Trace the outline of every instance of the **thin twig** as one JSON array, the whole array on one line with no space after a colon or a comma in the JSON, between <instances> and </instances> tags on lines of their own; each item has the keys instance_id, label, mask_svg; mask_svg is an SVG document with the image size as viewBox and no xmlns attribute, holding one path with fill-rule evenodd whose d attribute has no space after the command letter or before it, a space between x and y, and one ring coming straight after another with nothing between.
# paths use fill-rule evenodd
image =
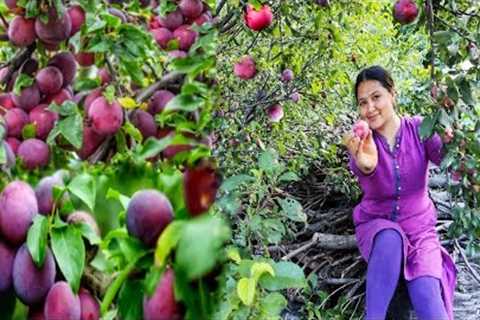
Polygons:
<instances>
[{"instance_id":1,"label":"thin twig","mask_svg":"<svg viewBox=\"0 0 480 320\"><path fill-rule=\"evenodd\" d=\"M456 238L454 241L454 245L456 246L459 251L461 256L465 263L467 267L470 271L474 279L479 283L480 283L480 277L476 271L472 268L463 250L463 249L458 242Z\"/></svg>"}]
</instances>

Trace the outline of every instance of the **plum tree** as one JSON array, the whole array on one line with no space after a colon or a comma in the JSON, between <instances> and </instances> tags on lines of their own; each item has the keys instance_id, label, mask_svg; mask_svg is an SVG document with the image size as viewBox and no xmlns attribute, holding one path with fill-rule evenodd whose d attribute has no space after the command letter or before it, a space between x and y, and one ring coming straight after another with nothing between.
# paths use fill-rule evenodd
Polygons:
<instances>
[{"instance_id":1,"label":"plum tree","mask_svg":"<svg viewBox=\"0 0 480 320\"><path fill-rule=\"evenodd\" d=\"M88 116L92 123L92 127L97 133L102 135L113 134L117 132L120 128L123 122L123 112L122 108L116 100L110 103L102 96L94 100L89 108L88 112Z\"/></svg>"},{"instance_id":2,"label":"plum tree","mask_svg":"<svg viewBox=\"0 0 480 320\"><path fill-rule=\"evenodd\" d=\"M175 300L174 289L174 285L175 277L172 269L167 269L163 274L158 283L152 296L150 297L146 296L144 297L143 306L144 320L180 320L181 318L180 308Z\"/></svg>"},{"instance_id":3,"label":"plum tree","mask_svg":"<svg viewBox=\"0 0 480 320\"><path fill-rule=\"evenodd\" d=\"M19 245L25 241L28 229L33 220L34 215L38 213L38 206L34 191L27 183L20 181L13 181L6 186L0 195L0 230L5 240L14 245Z\"/></svg>"},{"instance_id":4,"label":"plum tree","mask_svg":"<svg viewBox=\"0 0 480 320\"><path fill-rule=\"evenodd\" d=\"M8 29L8 36L13 45L20 47L28 46L34 43L36 39L35 28L35 19L28 19L21 16L16 16L11 22Z\"/></svg>"},{"instance_id":5,"label":"plum tree","mask_svg":"<svg viewBox=\"0 0 480 320\"><path fill-rule=\"evenodd\" d=\"M13 263L15 255L15 249L10 246L4 242L0 238L0 271L1 269L0 276L0 293L4 293L12 287L12 277Z\"/></svg>"},{"instance_id":6,"label":"plum tree","mask_svg":"<svg viewBox=\"0 0 480 320\"><path fill-rule=\"evenodd\" d=\"M26 245L24 243L18 250L15 257L13 265L13 284L16 295L24 304L31 306L42 302L45 297L54 283L56 272L56 268L54 259L50 249L47 248L45 254L45 259L43 265L39 268L35 265Z\"/></svg>"},{"instance_id":7,"label":"plum tree","mask_svg":"<svg viewBox=\"0 0 480 320\"><path fill-rule=\"evenodd\" d=\"M77 320L81 320L81 313L80 300L78 295L74 294L69 284L63 281L59 281L54 284L53 285L48 292L45 302L44 310L44 314L45 320L56 320L60 319Z\"/></svg>"},{"instance_id":8,"label":"plum tree","mask_svg":"<svg viewBox=\"0 0 480 320\"><path fill-rule=\"evenodd\" d=\"M173 219L173 209L169 200L164 194L156 190L150 189L138 191L132 196L127 209L127 229L129 233L139 239L148 246L153 246L156 242L158 237L165 228Z\"/></svg>"},{"instance_id":9,"label":"plum tree","mask_svg":"<svg viewBox=\"0 0 480 320\"><path fill-rule=\"evenodd\" d=\"M79 296L81 313L80 320L96 320L100 319L100 307L98 302L92 294L88 290L84 288L80 288L78 296Z\"/></svg>"},{"instance_id":10,"label":"plum tree","mask_svg":"<svg viewBox=\"0 0 480 320\"><path fill-rule=\"evenodd\" d=\"M50 151L48 145L43 141L38 139L32 138L23 141L19 146L17 152L18 157L22 160L23 165L30 170L48 165L50 157Z\"/></svg>"}]
</instances>

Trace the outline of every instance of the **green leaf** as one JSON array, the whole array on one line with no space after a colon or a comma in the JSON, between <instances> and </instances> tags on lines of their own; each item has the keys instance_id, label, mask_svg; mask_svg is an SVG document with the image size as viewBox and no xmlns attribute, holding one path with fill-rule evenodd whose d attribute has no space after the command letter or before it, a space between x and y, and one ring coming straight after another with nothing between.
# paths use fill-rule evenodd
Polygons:
<instances>
[{"instance_id":1,"label":"green leaf","mask_svg":"<svg viewBox=\"0 0 480 320\"><path fill-rule=\"evenodd\" d=\"M89 224L85 223L81 222L83 223L77 223L73 225L78 229L82 236L86 238L92 246L93 245L97 245L101 243L101 239L97 234L90 226Z\"/></svg>"},{"instance_id":2,"label":"green leaf","mask_svg":"<svg viewBox=\"0 0 480 320\"><path fill-rule=\"evenodd\" d=\"M224 192L230 192L238 188L241 184L255 181L256 180L254 177L244 174L240 174L228 178L224 181L220 187L220 190Z\"/></svg>"},{"instance_id":3,"label":"green leaf","mask_svg":"<svg viewBox=\"0 0 480 320\"><path fill-rule=\"evenodd\" d=\"M287 301L283 295L277 292L272 292L263 298L261 304L261 309L264 314L268 317L272 317L279 316L283 310L287 307Z\"/></svg>"},{"instance_id":4,"label":"green leaf","mask_svg":"<svg viewBox=\"0 0 480 320\"><path fill-rule=\"evenodd\" d=\"M271 276L275 276L275 273L271 265L265 262L256 262L252 265L251 270L251 275L254 279L258 281L258 280L263 274L267 273L271 275Z\"/></svg>"},{"instance_id":5,"label":"green leaf","mask_svg":"<svg viewBox=\"0 0 480 320\"><path fill-rule=\"evenodd\" d=\"M118 191L114 189L110 188L109 188L107 192L106 197L108 199L114 199L118 200L121 204L123 209L126 210L127 210L130 199L130 198L122 194Z\"/></svg>"},{"instance_id":6,"label":"green leaf","mask_svg":"<svg viewBox=\"0 0 480 320\"><path fill-rule=\"evenodd\" d=\"M28 75L23 73L20 73L18 77L16 79L13 90L13 93L18 96L24 88L30 87L34 82L34 79Z\"/></svg>"},{"instance_id":7,"label":"green leaf","mask_svg":"<svg viewBox=\"0 0 480 320\"><path fill-rule=\"evenodd\" d=\"M437 111L437 113L426 116L423 120L421 124L419 133L422 140L431 136L433 132L433 129L438 119L439 114Z\"/></svg>"},{"instance_id":8,"label":"green leaf","mask_svg":"<svg viewBox=\"0 0 480 320\"><path fill-rule=\"evenodd\" d=\"M436 31L433 36L435 42L442 45L446 45L451 42L455 35L453 32L449 31Z\"/></svg>"},{"instance_id":9,"label":"green leaf","mask_svg":"<svg viewBox=\"0 0 480 320\"><path fill-rule=\"evenodd\" d=\"M90 175L86 173L77 176L70 182L67 188L73 194L82 200L87 206L91 212L94 212L96 192L96 187L94 178Z\"/></svg>"},{"instance_id":10,"label":"green leaf","mask_svg":"<svg viewBox=\"0 0 480 320\"><path fill-rule=\"evenodd\" d=\"M300 179L297 174L296 174L293 172L286 172L279 177L279 181L282 182L299 181Z\"/></svg>"},{"instance_id":11,"label":"green leaf","mask_svg":"<svg viewBox=\"0 0 480 320\"><path fill-rule=\"evenodd\" d=\"M3 165L7 163L7 159L6 150L3 144L1 147L0 145L0 165ZM3 143L5 143L4 141Z\"/></svg>"},{"instance_id":12,"label":"green leaf","mask_svg":"<svg viewBox=\"0 0 480 320\"><path fill-rule=\"evenodd\" d=\"M118 301L118 311L120 315L122 320L132 320L143 319L143 284L141 280L135 279L128 279L122 286L119 292Z\"/></svg>"},{"instance_id":13,"label":"green leaf","mask_svg":"<svg viewBox=\"0 0 480 320\"><path fill-rule=\"evenodd\" d=\"M302 205L296 200L291 198L288 198L284 199L280 199L279 202L283 212L284 212L289 219L293 221L306 223L307 217L305 213L303 211Z\"/></svg>"},{"instance_id":14,"label":"green leaf","mask_svg":"<svg viewBox=\"0 0 480 320\"><path fill-rule=\"evenodd\" d=\"M165 107L164 111L181 110L191 112L203 107L205 100L204 98L195 95L185 94L179 94L169 101Z\"/></svg>"},{"instance_id":15,"label":"green leaf","mask_svg":"<svg viewBox=\"0 0 480 320\"><path fill-rule=\"evenodd\" d=\"M80 282L83 272L85 260L85 247L80 232L72 225L65 227L52 229L51 235L52 249L59 267L63 274L75 293L79 290Z\"/></svg>"},{"instance_id":16,"label":"green leaf","mask_svg":"<svg viewBox=\"0 0 480 320\"><path fill-rule=\"evenodd\" d=\"M282 261L274 264L275 277L268 275L268 274L260 278L260 283L265 289L273 291L281 290L289 288L303 288L306 284L305 276L302 269L297 265L291 262L286 261Z\"/></svg>"},{"instance_id":17,"label":"green leaf","mask_svg":"<svg viewBox=\"0 0 480 320\"><path fill-rule=\"evenodd\" d=\"M192 280L200 277L212 270L221 256L223 243L231 237L229 228L222 219L208 215L203 215L186 223L183 228L182 236L178 244L176 254L176 263L185 273L188 279Z\"/></svg>"},{"instance_id":18,"label":"green leaf","mask_svg":"<svg viewBox=\"0 0 480 320\"><path fill-rule=\"evenodd\" d=\"M156 139L152 137L149 137L137 152L138 157L141 159L145 159L150 158L155 156L160 152L162 151L171 144L174 138L175 137L169 136L167 136L161 139Z\"/></svg>"},{"instance_id":19,"label":"green leaf","mask_svg":"<svg viewBox=\"0 0 480 320\"><path fill-rule=\"evenodd\" d=\"M255 296L256 286L256 280L252 278L241 278L238 283L237 286L237 293L239 297L244 304L248 306L252 305Z\"/></svg>"},{"instance_id":20,"label":"green leaf","mask_svg":"<svg viewBox=\"0 0 480 320\"><path fill-rule=\"evenodd\" d=\"M33 223L29 229L27 236L27 246L29 251L36 266L39 268L43 266L47 244L48 230L48 219L42 215L38 214L33 218Z\"/></svg>"},{"instance_id":21,"label":"green leaf","mask_svg":"<svg viewBox=\"0 0 480 320\"><path fill-rule=\"evenodd\" d=\"M158 239L155 251L155 265L160 266L164 266L168 257L170 253L176 246L182 235L185 225L185 221L172 221L163 231Z\"/></svg>"},{"instance_id":22,"label":"green leaf","mask_svg":"<svg viewBox=\"0 0 480 320\"><path fill-rule=\"evenodd\" d=\"M29 123L24 126L22 130L22 136L24 140L32 138L35 138L36 134L36 124L34 123Z\"/></svg>"},{"instance_id":23,"label":"green leaf","mask_svg":"<svg viewBox=\"0 0 480 320\"><path fill-rule=\"evenodd\" d=\"M279 168L280 166L279 162L278 161L278 155L275 150L271 149L267 149L261 153L258 159L258 164L260 168L261 169L266 172L272 172Z\"/></svg>"},{"instance_id":24,"label":"green leaf","mask_svg":"<svg viewBox=\"0 0 480 320\"><path fill-rule=\"evenodd\" d=\"M64 136L67 141L73 145L76 149L80 149L82 145L83 135L83 118L79 113L74 115L70 116L58 122L58 129L60 133Z\"/></svg>"}]
</instances>

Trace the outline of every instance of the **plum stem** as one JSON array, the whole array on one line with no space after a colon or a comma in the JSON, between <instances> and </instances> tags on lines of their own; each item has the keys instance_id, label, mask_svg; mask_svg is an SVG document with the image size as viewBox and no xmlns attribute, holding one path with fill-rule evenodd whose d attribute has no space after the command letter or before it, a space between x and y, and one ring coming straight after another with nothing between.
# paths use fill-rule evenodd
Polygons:
<instances>
[{"instance_id":1,"label":"plum stem","mask_svg":"<svg viewBox=\"0 0 480 320\"><path fill-rule=\"evenodd\" d=\"M116 295L122 285L132 271L135 267L137 262L143 255L139 255L136 259L134 259L131 263L127 265L125 269L121 271L106 292L101 305L101 315L105 315L109 307Z\"/></svg>"}]
</instances>

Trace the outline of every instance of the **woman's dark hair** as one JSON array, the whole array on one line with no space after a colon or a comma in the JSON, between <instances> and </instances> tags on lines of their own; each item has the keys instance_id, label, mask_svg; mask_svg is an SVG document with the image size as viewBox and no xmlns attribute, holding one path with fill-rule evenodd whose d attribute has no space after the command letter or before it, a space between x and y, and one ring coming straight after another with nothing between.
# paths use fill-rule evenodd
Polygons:
<instances>
[{"instance_id":1,"label":"woman's dark hair","mask_svg":"<svg viewBox=\"0 0 480 320\"><path fill-rule=\"evenodd\" d=\"M393 93L394 91L394 82L388 71L380 66L375 65L361 70L356 79L355 88L355 98L358 103L358 94L357 90L361 82L369 80L376 80L380 82L384 88Z\"/></svg>"}]
</instances>

